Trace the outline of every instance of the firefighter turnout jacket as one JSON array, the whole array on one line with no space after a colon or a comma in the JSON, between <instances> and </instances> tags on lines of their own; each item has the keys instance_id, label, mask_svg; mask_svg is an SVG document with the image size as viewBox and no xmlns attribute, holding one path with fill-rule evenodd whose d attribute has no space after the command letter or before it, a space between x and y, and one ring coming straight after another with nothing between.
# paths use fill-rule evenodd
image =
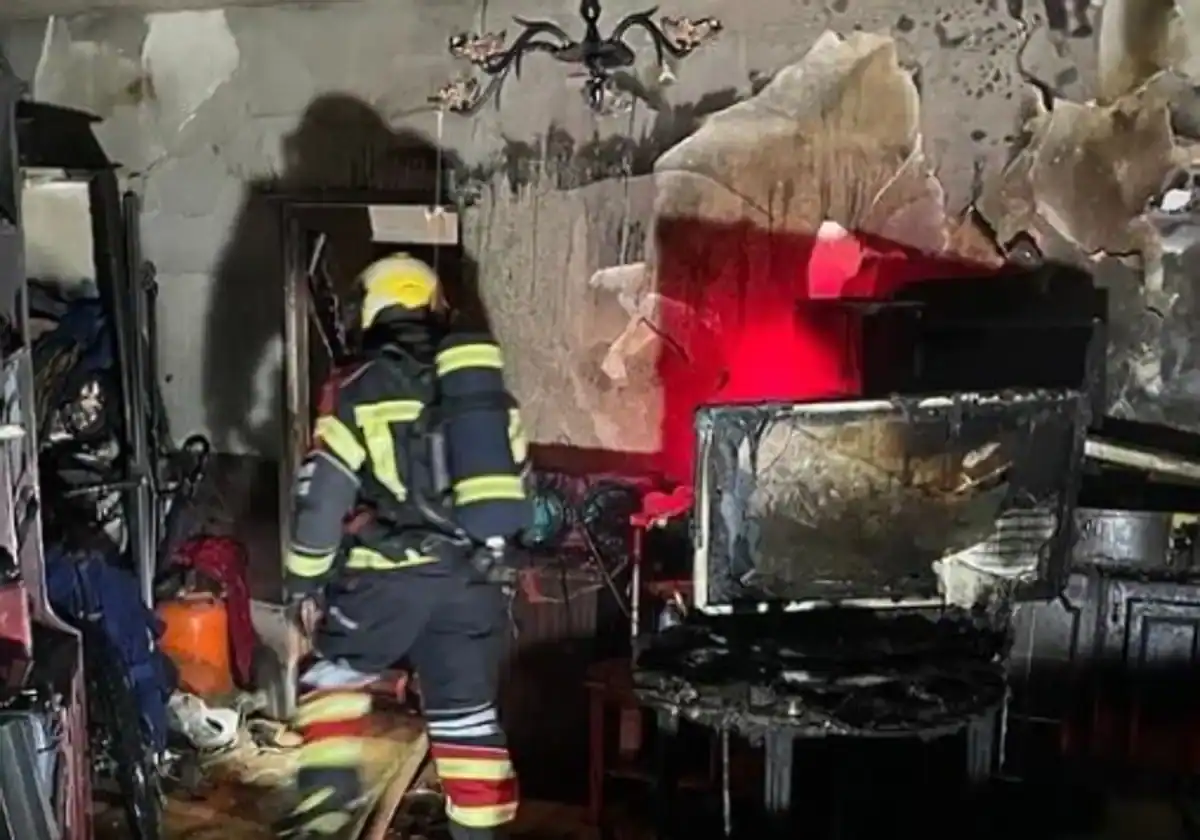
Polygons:
<instances>
[{"instance_id":1,"label":"firefighter turnout jacket","mask_svg":"<svg viewBox=\"0 0 1200 840\"><path fill-rule=\"evenodd\" d=\"M315 594L339 569L386 571L420 566L462 557L462 537L480 545L494 538L511 540L531 523L531 506L525 489L527 446L518 408L504 385L501 349L485 334L452 334L438 345L435 359L420 360L398 344L388 344L331 381L321 398L314 429L314 445L299 469L294 489L291 541L285 565L289 598ZM431 521L430 508L429 503L447 515L441 524ZM454 534L448 536L445 521L452 523Z\"/></svg>"}]
</instances>

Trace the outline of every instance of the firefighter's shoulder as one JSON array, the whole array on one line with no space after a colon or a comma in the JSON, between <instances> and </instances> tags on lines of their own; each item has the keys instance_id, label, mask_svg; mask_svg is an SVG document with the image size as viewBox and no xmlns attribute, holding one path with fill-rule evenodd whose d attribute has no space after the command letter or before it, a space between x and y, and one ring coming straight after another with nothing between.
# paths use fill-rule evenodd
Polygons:
<instances>
[{"instance_id":1,"label":"firefighter's shoulder","mask_svg":"<svg viewBox=\"0 0 1200 840\"><path fill-rule=\"evenodd\" d=\"M503 359L499 344L490 332L482 330L467 330L462 329L452 331L442 338L438 346L436 360L437 373L441 376L448 375L460 370L472 368L490 368L503 369Z\"/></svg>"}]
</instances>

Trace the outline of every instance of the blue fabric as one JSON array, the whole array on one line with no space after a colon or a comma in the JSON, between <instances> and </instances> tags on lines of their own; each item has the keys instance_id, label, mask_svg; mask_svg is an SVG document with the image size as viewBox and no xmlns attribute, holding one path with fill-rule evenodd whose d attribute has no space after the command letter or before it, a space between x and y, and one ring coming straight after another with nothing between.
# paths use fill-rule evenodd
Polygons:
<instances>
[{"instance_id":1,"label":"blue fabric","mask_svg":"<svg viewBox=\"0 0 1200 840\"><path fill-rule=\"evenodd\" d=\"M97 300L85 299L71 303L53 329L42 337L41 341L53 346L76 344L81 345L85 350L84 366L89 370L107 369L115 363L112 338L101 302Z\"/></svg>"},{"instance_id":2,"label":"blue fabric","mask_svg":"<svg viewBox=\"0 0 1200 840\"><path fill-rule=\"evenodd\" d=\"M166 657L157 646L163 629L156 616L142 601L136 576L116 566L100 551L67 553L57 548L48 548L46 552L46 570L49 602L59 615L74 624L93 623L106 635L126 670L126 677L140 710L145 741L157 752L166 748L168 734L167 702L174 688L172 670Z\"/></svg>"}]
</instances>

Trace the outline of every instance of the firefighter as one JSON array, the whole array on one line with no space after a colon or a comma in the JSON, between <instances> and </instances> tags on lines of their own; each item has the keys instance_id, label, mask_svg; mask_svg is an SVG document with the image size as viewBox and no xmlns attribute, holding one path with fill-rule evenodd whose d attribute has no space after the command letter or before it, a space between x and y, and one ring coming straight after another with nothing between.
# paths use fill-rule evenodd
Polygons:
<instances>
[{"instance_id":1,"label":"firefighter","mask_svg":"<svg viewBox=\"0 0 1200 840\"><path fill-rule=\"evenodd\" d=\"M296 724L304 739L299 758L295 807L279 825L280 836L327 837L353 832L382 793L398 759L386 740L372 737L367 725L372 703L367 687L405 656L418 676L433 759L442 781L454 840L487 840L515 816L518 786L495 708L496 680L508 611L506 591L494 582L506 548L531 519L523 479L526 448L515 403L504 389L500 350L488 336L460 335L440 329L439 281L430 266L405 255L392 255L369 266L360 277L359 321L364 349L361 361L338 375L317 413L314 446L298 473L286 576L287 595L298 615L321 614L314 634L315 663L302 673Z\"/></svg>"}]
</instances>

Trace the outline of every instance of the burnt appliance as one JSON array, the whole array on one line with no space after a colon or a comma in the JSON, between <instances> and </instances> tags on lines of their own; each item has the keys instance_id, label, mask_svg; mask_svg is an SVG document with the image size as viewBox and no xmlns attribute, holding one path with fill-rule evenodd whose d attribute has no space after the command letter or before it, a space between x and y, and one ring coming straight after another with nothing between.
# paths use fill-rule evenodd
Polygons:
<instances>
[{"instance_id":1,"label":"burnt appliance","mask_svg":"<svg viewBox=\"0 0 1200 840\"><path fill-rule=\"evenodd\" d=\"M687 615L664 631L639 634L634 676L637 695L669 731L679 719L716 731L725 750L732 734L764 747L763 809L772 821L789 821L796 745L812 738L963 738L966 779L983 780L995 772L1007 686L1004 663L1014 602L1056 597L1065 581L1086 434L1102 383L1105 299L1086 276L1066 269L914 283L890 301L819 301L803 306L838 308L854 326L842 357L855 368L859 393L841 398L704 407L697 414L692 548L694 601Z\"/></svg>"},{"instance_id":2,"label":"burnt appliance","mask_svg":"<svg viewBox=\"0 0 1200 840\"><path fill-rule=\"evenodd\" d=\"M709 407L697 418L698 460L694 569L695 608L709 614L779 609L791 613L829 606L881 609L900 607L986 607L1018 595L1049 597L1059 589L1071 533L1070 516L1082 450L1083 397L1080 392L1035 390L786 405Z\"/></svg>"},{"instance_id":3,"label":"burnt appliance","mask_svg":"<svg viewBox=\"0 0 1200 840\"><path fill-rule=\"evenodd\" d=\"M640 639L637 681L653 702L685 707L692 719L740 720L756 730L784 729L793 736L898 735L965 726L1004 697L1002 664L1011 604L1018 598L1049 598L1058 592L1065 574L1087 413L1085 397L1077 390L1041 390L782 405L709 407L698 414L698 475L695 489L693 599L691 616L665 632Z\"/></svg>"},{"instance_id":4,"label":"burnt appliance","mask_svg":"<svg viewBox=\"0 0 1200 840\"><path fill-rule=\"evenodd\" d=\"M983 552L993 552L992 571L1010 581L1006 593L1026 598L1052 598L1062 587L1085 431L1103 400L1106 294L1086 274L1063 266L964 278L949 277L906 285L890 300L805 301L799 305L809 316L823 308L851 327L839 352L844 366L854 368L857 393L837 399L799 397L792 402L706 406L697 413L693 582L702 612L802 611L816 605L883 607L974 604L950 569L976 567Z\"/></svg>"},{"instance_id":5,"label":"burnt appliance","mask_svg":"<svg viewBox=\"0 0 1200 840\"><path fill-rule=\"evenodd\" d=\"M667 630L639 639L634 691L668 733L682 719L715 732L725 754L732 736L763 747L763 806L748 819L766 819L780 831L794 829L792 801L800 744L813 739L961 739L965 750L962 779L981 782L995 772L1007 686L1004 665L1012 606L1018 598L1051 597L1065 574L1087 416L1086 397L1080 390L1033 390L778 405L709 407L698 413L691 614ZM732 825L731 798L726 797L724 818Z\"/></svg>"}]
</instances>

